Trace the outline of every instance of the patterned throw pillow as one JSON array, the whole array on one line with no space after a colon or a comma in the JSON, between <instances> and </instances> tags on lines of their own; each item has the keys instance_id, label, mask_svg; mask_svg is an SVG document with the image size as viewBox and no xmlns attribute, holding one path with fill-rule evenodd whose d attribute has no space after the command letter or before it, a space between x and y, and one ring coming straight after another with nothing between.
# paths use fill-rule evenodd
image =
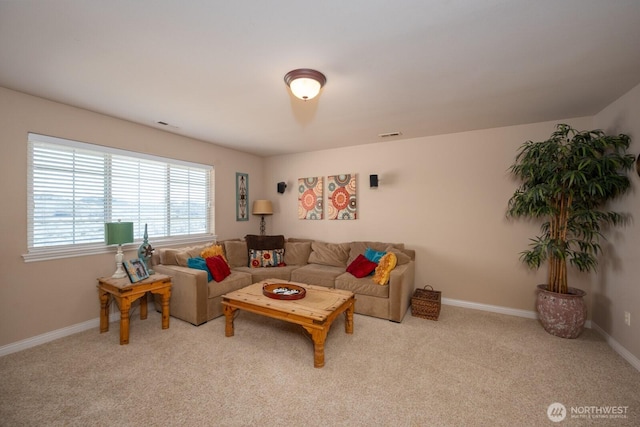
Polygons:
<instances>
[{"instance_id":1,"label":"patterned throw pillow","mask_svg":"<svg viewBox=\"0 0 640 427\"><path fill-rule=\"evenodd\" d=\"M397 263L397 257L393 252L389 252L380 259L378 265L375 270L373 281L380 285L385 285L389 282L390 276L391 271L396 267Z\"/></svg>"},{"instance_id":2,"label":"patterned throw pillow","mask_svg":"<svg viewBox=\"0 0 640 427\"><path fill-rule=\"evenodd\" d=\"M276 267L285 265L284 260L284 249L260 250L250 249L249 254L249 265L251 268L268 267Z\"/></svg>"}]
</instances>

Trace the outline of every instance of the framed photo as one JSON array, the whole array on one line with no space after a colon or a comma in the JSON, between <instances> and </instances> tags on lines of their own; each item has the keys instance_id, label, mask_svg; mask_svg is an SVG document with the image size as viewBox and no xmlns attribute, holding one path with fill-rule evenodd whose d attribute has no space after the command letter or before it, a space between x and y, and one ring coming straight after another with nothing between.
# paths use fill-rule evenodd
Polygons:
<instances>
[{"instance_id":1,"label":"framed photo","mask_svg":"<svg viewBox=\"0 0 640 427\"><path fill-rule=\"evenodd\" d=\"M145 279L149 277L149 274L144 263L141 259L137 258L122 262L126 271L131 283L135 283Z\"/></svg>"},{"instance_id":2,"label":"framed photo","mask_svg":"<svg viewBox=\"0 0 640 427\"><path fill-rule=\"evenodd\" d=\"M249 221L248 202L249 197L248 192L248 173L242 173L236 172L236 221Z\"/></svg>"}]
</instances>

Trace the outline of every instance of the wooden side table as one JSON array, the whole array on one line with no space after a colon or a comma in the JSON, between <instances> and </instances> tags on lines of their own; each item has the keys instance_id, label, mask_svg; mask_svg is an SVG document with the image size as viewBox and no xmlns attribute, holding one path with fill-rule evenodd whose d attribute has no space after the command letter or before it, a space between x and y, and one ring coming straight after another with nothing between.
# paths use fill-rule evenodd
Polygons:
<instances>
[{"instance_id":1,"label":"wooden side table","mask_svg":"<svg viewBox=\"0 0 640 427\"><path fill-rule=\"evenodd\" d=\"M167 275L155 274L148 278L136 283L131 283L127 277L119 279L108 277L98 278L98 290L101 307L100 314L100 333L109 331L109 301L111 297L116 301L120 309L121 314L120 319L120 345L129 344L129 312L132 302L142 297L140 304L140 319L147 319L147 302L146 293L150 292L161 296L162 312L162 329L168 329L170 312L169 309L169 302L171 294L171 277Z\"/></svg>"}]
</instances>

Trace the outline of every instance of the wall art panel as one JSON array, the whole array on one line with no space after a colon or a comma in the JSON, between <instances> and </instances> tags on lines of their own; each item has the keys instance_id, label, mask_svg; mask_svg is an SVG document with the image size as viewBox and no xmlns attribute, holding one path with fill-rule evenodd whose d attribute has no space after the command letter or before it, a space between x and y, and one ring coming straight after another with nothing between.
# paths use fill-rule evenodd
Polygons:
<instances>
[{"instance_id":1,"label":"wall art panel","mask_svg":"<svg viewBox=\"0 0 640 427\"><path fill-rule=\"evenodd\" d=\"M249 221L248 204L248 174L244 173L236 173L236 221Z\"/></svg>"},{"instance_id":2,"label":"wall art panel","mask_svg":"<svg viewBox=\"0 0 640 427\"><path fill-rule=\"evenodd\" d=\"M329 220L353 220L357 219L357 202L356 179L356 173L345 174L329 176L327 181L328 195L328 200L327 215Z\"/></svg>"},{"instance_id":3,"label":"wall art panel","mask_svg":"<svg viewBox=\"0 0 640 427\"><path fill-rule=\"evenodd\" d=\"M309 178L302 178L298 179L298 218L301 219L318 220L323 219L323 177L311 177Z\"/></svg>"}]
</instances>

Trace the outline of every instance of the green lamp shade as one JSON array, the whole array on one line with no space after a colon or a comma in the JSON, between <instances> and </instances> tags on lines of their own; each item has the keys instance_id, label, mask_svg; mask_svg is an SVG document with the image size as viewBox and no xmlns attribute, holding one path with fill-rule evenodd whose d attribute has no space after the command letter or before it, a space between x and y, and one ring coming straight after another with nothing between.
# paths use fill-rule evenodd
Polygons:
<instances>
[{"instance_id":1,"label":"green lamp shade","mask_svg":"<svg viewBox=\"0 0 640 427\"><path fill-rule=\"evenodd\" d=\"M113 223L105 223L105 241L106 245L112 245L116 244L121 245L121 244L130 243L134 241L133 230L133 222L117 222Z\"/></svg>"}]
</instances>

